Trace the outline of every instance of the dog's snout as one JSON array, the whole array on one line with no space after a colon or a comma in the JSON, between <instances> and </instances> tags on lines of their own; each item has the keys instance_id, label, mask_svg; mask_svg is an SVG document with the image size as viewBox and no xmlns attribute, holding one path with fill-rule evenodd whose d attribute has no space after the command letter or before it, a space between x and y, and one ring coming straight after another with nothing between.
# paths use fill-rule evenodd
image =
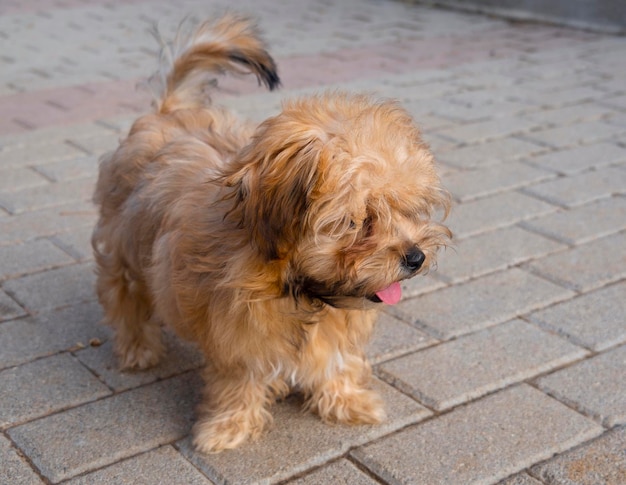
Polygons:
<instances>
[{"instance_id":1,"label":"dog's snout","mask_svg":"<svg viewBox=\"0 0 626 485\"><path fill-rule=\"evenodd\" d=\"M416 248L412 248L405 254L404 258L403 263L406 268L412 272L419 270L423 264L426 258L424 253L420 249Z\"/></svg>"}]
</instances>

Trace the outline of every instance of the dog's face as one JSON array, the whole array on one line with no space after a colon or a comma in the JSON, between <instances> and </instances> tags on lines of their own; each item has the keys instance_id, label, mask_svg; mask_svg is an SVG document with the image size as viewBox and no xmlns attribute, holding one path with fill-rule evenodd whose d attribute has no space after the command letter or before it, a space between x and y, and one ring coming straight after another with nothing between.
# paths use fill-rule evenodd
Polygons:
<instances>
[{"instance_id":1,"label":"dog's face","mask_svg":"<svg viewBox=\"0 0 626 485\"><path fill-rule=\"evenodd\" d=\"M283 291L295 297L324 302L334 306L362 308L378 302L396 303L400 297L399 281L424 271L433 264L437 249L446 243L451 234L447 228L432 219L438 211L447 212L448 200L434 168L432 156L408 114L394 103L374 103L362 96L329 95L290 103L278 116L264 122L235 172L227 181L236 186L242 225L250 231L250 238L263 259L283 262Z\"/></svg>"}]
</instances>

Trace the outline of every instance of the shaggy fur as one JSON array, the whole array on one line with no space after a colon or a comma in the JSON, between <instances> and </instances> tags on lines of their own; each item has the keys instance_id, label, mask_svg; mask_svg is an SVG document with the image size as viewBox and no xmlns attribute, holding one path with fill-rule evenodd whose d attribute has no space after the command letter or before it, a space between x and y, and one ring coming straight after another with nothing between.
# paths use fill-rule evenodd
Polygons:
<instances>
[{"instance_id":1,"label":"shaggy fur","mask_svg":"<svg viewBox=\"0 0 626 485\"><path fill-rule=\"evenodd\" d=\"M256 438L272 419L268 409L274 400L296 389L305 396L307 408L329 423L379 423L386 417L380 397L367 387L371 371L363 353L382 301L394 303L400 298L399 282L429 268L451 233L431 218L438 207L447 210L448 198L434 169L433 158L409 115L393 101L376 102L365 96L331 93L286 102L281 113L254 127L209 102L207 75L213 72L251 72L271 90L279 84L275 66L249 21L230 15L214 23L203 23L187 38L181 38L162 55L163 71L150 81L157 95L154 112L138 119L118 149L102 159L94 200L100 206L100 217L92 237L97 266L97 291L107 321L115 330L115 347L124 369L143 369L156 364L165 353L161 338L162 323L170 326L181 336L197 343L206 358L206 389L193 432L195 447L206 453L236 447L245 440Z\"/></svg>"}]
</instances>

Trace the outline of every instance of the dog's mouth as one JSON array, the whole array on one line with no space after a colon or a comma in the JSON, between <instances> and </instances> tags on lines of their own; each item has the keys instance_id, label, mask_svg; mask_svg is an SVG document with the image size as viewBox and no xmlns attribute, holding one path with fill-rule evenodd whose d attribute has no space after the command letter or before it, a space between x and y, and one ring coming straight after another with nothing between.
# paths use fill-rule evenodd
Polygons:
<instances>
[{"instance_id":1,"label":"dog's mouth","mask_svg":"<svg viewBox=\"0 0 626 485\"><path fill-rule=\"evenodd\" d=\"M401 300L402 296L402 291L401 286L399 282L394 282L389 286L376 292L377 293L367 298L371 301L378 303L383 303L391 305L395 305Z\"/></svg>"}]
</instances>

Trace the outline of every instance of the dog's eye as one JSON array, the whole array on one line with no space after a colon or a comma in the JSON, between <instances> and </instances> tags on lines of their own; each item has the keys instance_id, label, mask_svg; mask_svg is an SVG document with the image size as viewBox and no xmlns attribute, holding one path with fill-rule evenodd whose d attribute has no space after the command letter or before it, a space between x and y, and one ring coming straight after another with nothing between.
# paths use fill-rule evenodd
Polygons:
<instances>
[{"instance_id":1,"label":"dog's eye","mask_svg":"<svg viewBox=\"0 0 626 485\"><path fill-rule=\"evenodd\" d=\"M349 227L351 230L356 229L357 226L355 222L353 221L355 220L350 219L349 223Z\"/></svg>"}]
</instances>

